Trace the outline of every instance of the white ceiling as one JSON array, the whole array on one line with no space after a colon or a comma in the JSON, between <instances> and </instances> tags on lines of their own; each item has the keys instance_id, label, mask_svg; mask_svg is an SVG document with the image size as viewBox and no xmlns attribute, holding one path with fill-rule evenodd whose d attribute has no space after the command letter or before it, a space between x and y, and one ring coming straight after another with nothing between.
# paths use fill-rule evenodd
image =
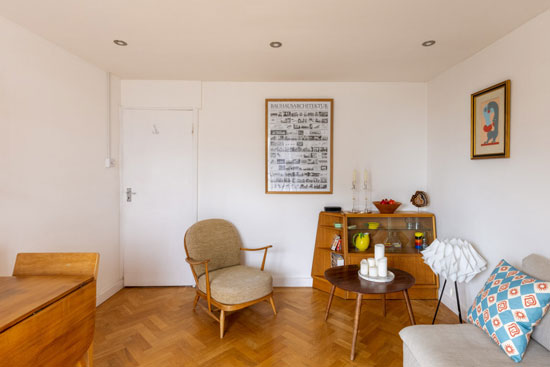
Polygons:
<instances>
[{"instance_id":1,"label":"white ceiling","mask_svg":"<svg viewBox=\"0 0 550 367\"><path fill-rule=\"evenodd\" d=\"M0 0L0 14L106 70L125 78L252 81L426 81L485 47L550 7L550 0L33 0ZM437 44L429 49L420 45L424 40L436 39ZM268 48L269 41L282 41L283 47L279 49ZM113 45L114 38L129 42L127 48Z\"/></svg>"}]
</instances>

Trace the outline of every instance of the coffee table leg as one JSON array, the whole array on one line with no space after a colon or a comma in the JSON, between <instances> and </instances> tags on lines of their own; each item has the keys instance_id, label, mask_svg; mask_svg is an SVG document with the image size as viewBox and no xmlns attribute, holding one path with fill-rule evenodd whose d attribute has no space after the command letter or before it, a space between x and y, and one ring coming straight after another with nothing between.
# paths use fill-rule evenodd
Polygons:
<instances>
[{"instance_id":1,"label":"coffee table leg","mask_svg":"<svg viewBox=\"0 0 550 367\"><path fill-rule=\"evenodd\" d=\"M332 285L330 292L329 298L326 310L325 317L325 322L328 318L328 317L331 306L333 299L333 298L335 291L335 285Z\"/></svg>"},{"instance_id":2,"label":"coffee table leg","mask_svg":"<svg viewBox=\"0 0 550 367\"><path fill-rule=\"evenodd\" d=\"M354 326L352 343L350 360L354 360L355 356L355 349L358 331L360 315L362 302L362 294L358 292L357 297L355 315Z\"/></svg>"},{"instance_id":3,"label":"coffee table leg","mask_svg":"<svg viewBox=\"0 0 550 367\"><path fill-rule=\"evenodd\" d=\"M404 292L403 293L408 311L410 319L411 324L414 325L415 325L415 320L411 304L407 289L406 289L402 291Z\"/></svg>"}]
</instances>

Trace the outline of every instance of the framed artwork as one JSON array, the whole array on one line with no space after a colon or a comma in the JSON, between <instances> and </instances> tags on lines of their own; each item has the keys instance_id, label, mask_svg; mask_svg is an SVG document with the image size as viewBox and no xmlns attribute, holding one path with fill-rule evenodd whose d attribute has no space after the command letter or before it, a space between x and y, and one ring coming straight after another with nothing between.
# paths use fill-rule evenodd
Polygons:
<instances>
[{"instance_id":1,"label":"framed artwork","mask_svg":"<svg viewBox=\"0 0 550 367\"><path fill-rule=\"evenodd\" d=\"M510 153L510 79L495 85L471 95L471 159L502 158L508 158Z\"/></svg>"},{"instance_id":2,"label":"framed artwork","mask_svg":"<svg viewBox=\"0 0 550 367\"><path fill-rule=\"evenodd\" d=\"M270 194L333 194L333 99L266 99L265 111L266 115L265 138L265 193Z\"/></svg>"}]
</instances>

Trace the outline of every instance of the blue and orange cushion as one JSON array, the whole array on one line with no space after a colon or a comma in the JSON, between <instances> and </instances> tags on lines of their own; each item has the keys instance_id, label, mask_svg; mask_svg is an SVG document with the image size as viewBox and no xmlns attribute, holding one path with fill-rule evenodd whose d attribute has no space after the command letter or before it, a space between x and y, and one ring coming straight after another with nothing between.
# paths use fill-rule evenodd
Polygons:
<instances>
[{"instance_id":1,"label":"blue and orange cushion","mask_svg":"<svg viewBox=\"0 0 550 367\"><path fill-rule=\"evenodd\" d=\"M550 283L538 280L518 270L502 259L489 277L485 285L476 297L472 306L468 312L468 321L476 325L486 332L503 350L513 361L520 362L523 357L533 329L540 321L550 307Z\"/></svg>"}]
</instances>

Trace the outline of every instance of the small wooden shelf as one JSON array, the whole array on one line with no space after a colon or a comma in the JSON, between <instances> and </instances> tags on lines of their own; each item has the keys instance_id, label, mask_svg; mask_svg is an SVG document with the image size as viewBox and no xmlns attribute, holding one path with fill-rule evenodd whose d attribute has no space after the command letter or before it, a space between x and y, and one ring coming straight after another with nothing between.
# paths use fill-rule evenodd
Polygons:
<instances>
[{"instance_id":1,"label":"small wooden shelf","mask_svg":"<svg viewBox=\"0 0 550 367\"><path fill-rule=\"evenodd\" d=\"M361 227L363 228L359 228L347 229L349 231L377 231L381 230L390 231L407 231L422 232L433 231L433 229L431 228L419 228L415 229L407 228L383 228L381 227L376 229L372 229Z\"/></svg>"},{"instance_id":2,"label":"small wooden shelf","mask_svg":"<svg viewBox=\"0 0 550 367\"><path fill-rule=\"evenodd\" d=\"M330 248L319 248L320 251L325 251L333 253L338 254L344 255L344 252L343 251L339 251L333 250Z\"/></svg>"},{"instance_id":3,"label":"small wooden shelf","mask_svg":"<svg viewBox=\"0 0 550 367\"><path fill-rule=\"evenodd\" d=\"M385 255L388 257L393 256L397 256L407 254L413 254L421 256L420 251L413 247L405 246L407 247L403 247L398 251L391 251L386 248ZM366 251L360 251L356 249L351 249L348 251L348 255L353 256L361 256L361 258L366 258L374 256L374 246L370 246Z\"/></svg>"},{"instance_id":4,"label":"small wooden shelf","mask_svg":"<svg viewBox=\"0 0 550 367\"><path fill-rule=\"evenodd\" d=\"M321 225L321 227L327 229L331 230L342 231L343 228L337 228L333 226L327 225Z\"/></svg>"},{"instance_id":5,"label":"small wooden shelf","mask_svg":"<svg viewBox=\"0 0 550 367\"><path fill-rule=\"evenodd\" d=\"M324 278L324 271L330 267L333 254L340 254L344 259L345 264L358 264L362 259L374 256L374 243L384 243L391 231L399 238L402 247L398 250L386 250L389 267L394 267L411 273L416 278L416 283L409 292L412 299L438 299L439 279L423 261L420 251L414 247L414 232L423 232L429 244L436 238L435 216L431 213L401 212L391 214L369 213L353 213L345 212L337 213L320 212L312 268L313 287L326 291L330 291L330 284ZM365 251L359 251L352 245L352 237L359 232L369 233L371 241L369 248ZM336 235L340 235L342 242L342 251L336 251L329 249ZM356 297L354 293L337 290L336 295L348 299ZM380 227L376 229L369 229L366 222L380 222ZM341 223L343 228L334 228L334 223ZM351 225L355 225L357 228L347 229ZM401 296L397 295L388 298L398 298ZM412 226L419 228L410 228Z\"/></svg>"}]
</instances>

